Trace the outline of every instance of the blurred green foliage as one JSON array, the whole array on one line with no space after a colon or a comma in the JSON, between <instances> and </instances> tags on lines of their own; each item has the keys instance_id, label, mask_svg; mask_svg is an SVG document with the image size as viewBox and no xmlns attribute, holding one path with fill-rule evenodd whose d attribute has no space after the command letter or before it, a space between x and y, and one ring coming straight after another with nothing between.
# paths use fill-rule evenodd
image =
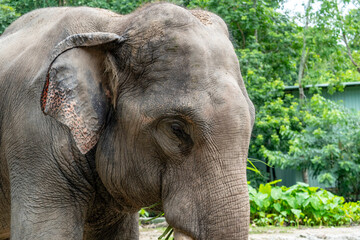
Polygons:
<instances>
[{"instance_id":1,"label":"blurred green foliage","mask_svg":"<svg viewBox=\"0 0 360 240\"><path fill-rule=\"evenodd\" d=\"M5 4L15 9L18 14L22 15L35 9L48 7L71 6L85 6L102 8L109 9L122 14L126 14L131 12L144 3L149 1L143 0L95 0L91 1L87 0L2 0L3 4Z\"/></svg>"},{"instance_id":2,"label":"blurred green foliage","mask_svg":"<svg viewBox=\"0 0 360 240\"><path fill-rule=\"evenodd\" d=\"M20 16L20 14L16 12L14 8L5 4L3 4L3 1L0 1L0 34L4 31L6 27Z\"/></svg>"}]
</instances>

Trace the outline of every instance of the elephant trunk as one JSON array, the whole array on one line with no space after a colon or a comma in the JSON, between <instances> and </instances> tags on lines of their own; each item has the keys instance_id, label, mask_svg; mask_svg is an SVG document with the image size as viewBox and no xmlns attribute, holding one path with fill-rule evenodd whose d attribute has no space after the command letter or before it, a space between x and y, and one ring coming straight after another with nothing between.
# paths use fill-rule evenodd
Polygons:
<instances>
[{"instance_id":1,"label":"elephant trunk","mask_svg":"<svg viewBox=\"0 0 360 240\"><path fill-rule=\"evenodd\" d=\"M207 235L206 239L229 239L238 240L247 239L248 233L250 212L249 214L249 201L247 189L238 186L234 187L231 183L227 186L224 186L223 189L216 193L209 198L215 199L209 204L209 208L214 210L208 214L207 219ZM228 182L224 182L224 185L228 184Z\"/></svg>"},{"instance_id":2,"label":"elephant trunk","mask_svg":"<svg viewBox=\"0 0 360 240\"><path fill-rule=\"evenodd\" d=\"M246 180L245 167L238 163L236 164L232 161L226 160L226 164L218 159L213 161L219 163L208 169L204 165L199 169L194 177L186 180L175 180L182 183L178 189L177 193L168 193L169 198L164 201L165 215L169 224L175 228L175 240L187 240L194 239L198 240L213 239L242 240L247 240L249 223L249 201ZM184 168L178 171L191 171L188 169ZM178 173L172 172L173 178Z\"/></svg>"},{"instance_id":3,"label":"elephant trunk","mask_svg":"<svg viewBox=\"0 0 360 240\"><path fill-rule=\"evenodd\" d=\"M210 212L202 210L206 212L206 216L202 216L207 227L206 234L206 239L229 239L238 240L247 239L248 234L249 220L250 215L249 210L249 201L246 180L246 173L241 170L233 164L231 164L220 177L211 180L214 182L209 184L214 187L208 191L207 195L209 199L204 207L212 210Z\"/></svg>"}]
</instances>

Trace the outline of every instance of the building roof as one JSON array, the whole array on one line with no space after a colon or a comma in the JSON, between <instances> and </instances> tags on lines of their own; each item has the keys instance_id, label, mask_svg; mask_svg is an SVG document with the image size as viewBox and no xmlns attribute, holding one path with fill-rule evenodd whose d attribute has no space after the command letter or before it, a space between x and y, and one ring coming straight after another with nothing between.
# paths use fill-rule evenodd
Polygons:
<instances>
[{"instance_id":1,"label":"building roof","mask_svg":"<svg viewBox=\"0 0 360 240\"><path fill-rule=\"evenodd\" d=\"M341 83L342 85L346 87L349 86L360 86L360 82L344 82L346 83ZM328 84L317 84L315 85L307 85L303 88L319 87L323 87L321 88L327 87L330 85ZM299 89L299 86L285 86L285 90L294 90Z\"/></svg>"}]
</instances>

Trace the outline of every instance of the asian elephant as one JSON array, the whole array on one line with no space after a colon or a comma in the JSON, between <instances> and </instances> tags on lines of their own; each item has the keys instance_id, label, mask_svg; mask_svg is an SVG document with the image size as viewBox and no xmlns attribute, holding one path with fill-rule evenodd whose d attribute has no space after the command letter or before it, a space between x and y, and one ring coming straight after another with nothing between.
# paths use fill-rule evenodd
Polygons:
<instances>
[{"instance_id":1,"label":"asian elephant","mask_svg":"<svg viewBox=\"0 0 360 240\"><path fill-rule=\"evenodd\" d=\"M159 202L167 221L175 230L175 239L230 240L248 239L249 204L246 180L246 160L250 136L254 118L254 109L245 89L236 55L225 23L219 16L202 10L189 10L167 3L148 4L128 15L120 15L106 10L83 7L73 8L52 8L36 10L21 17L8 27L0 39L0 239L96 239L138 239L138 212L140 208Z\"/></svg>"}]
</instances>

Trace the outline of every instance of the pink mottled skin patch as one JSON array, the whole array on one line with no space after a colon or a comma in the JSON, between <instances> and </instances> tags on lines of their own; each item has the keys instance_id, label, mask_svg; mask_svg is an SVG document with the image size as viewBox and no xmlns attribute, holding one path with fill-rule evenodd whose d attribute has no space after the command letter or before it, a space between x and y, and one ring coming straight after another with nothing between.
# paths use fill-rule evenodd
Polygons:
<instances>
[{"instance_id":1,"label":"pink mottled skin patch","mask_svg":"<svg viewBox=\"0 0 360 240\"><path fill-rule=\"evenodd\" d=\"M81 153L85 154L95 146L99 137L97 132L88 129L85 119L81 114L76 111L76 101L67 97L65 90L58 86L53 81L49 81L49 76L46 81L43 93L42 92L41 103L42 109L44 113L52 116L60 120L64 124L68 126Z\"/></svg>"},{"instance_id":2,"label":"pink mottled skin patch","mask_svg":"<svg viewBox=\"0 0 360 240\"><path fill-rule=\"evenodd\" d=\"M47 98L48 93L49 81L49 76L47 76L44 88L43 87L43 91L41 97L41 109L44 113L45 110Z\"/></svg>"}]
</instances>

